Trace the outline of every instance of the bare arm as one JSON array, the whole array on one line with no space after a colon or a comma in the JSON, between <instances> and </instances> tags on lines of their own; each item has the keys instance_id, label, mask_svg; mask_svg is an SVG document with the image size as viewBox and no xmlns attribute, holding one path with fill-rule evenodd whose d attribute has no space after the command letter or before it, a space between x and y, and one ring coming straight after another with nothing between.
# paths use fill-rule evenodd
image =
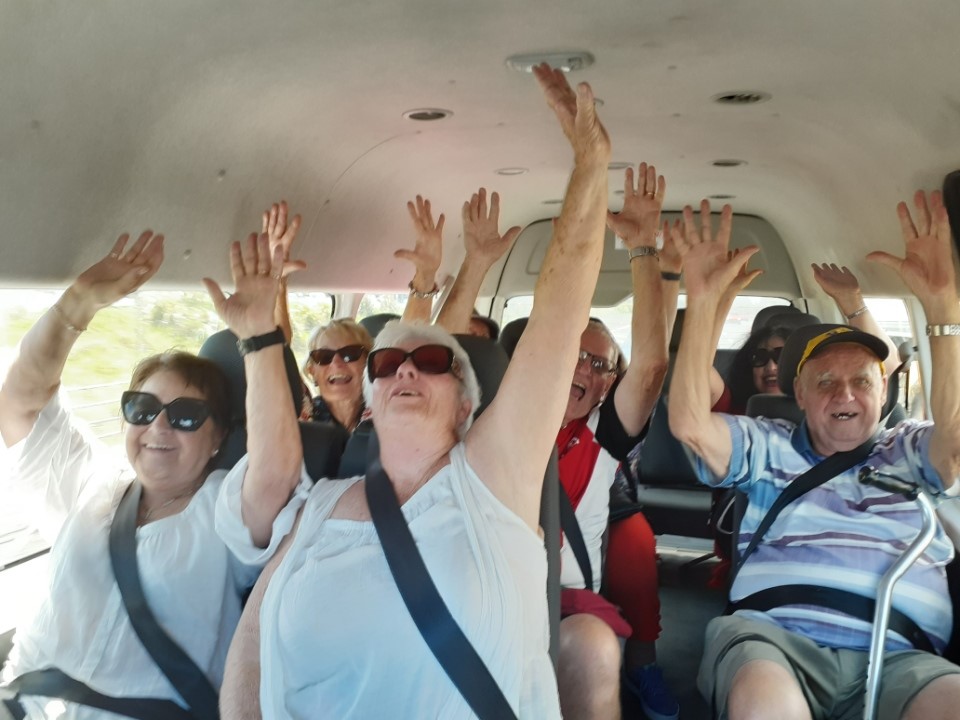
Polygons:
<instances>
[{"instance_id":1,"label":"bare arm","mask_svg":"<svg viewBox=\"0 0 960 720\"><path fill-rule=\"evenodd\" d=\"M98 311L135 291L157 272L163 260L163 237L146 230L128 251L124 252L129 235L121 235L107 256L81 274L48 312L44 314L22 339L17 356L11 365L0 391L0 435L8 448L30 434L40 413L58 389L66 360L76 341Z\"/></svg>"},{"instance_id":2,"label":"bare arm","mask_svg":"<svg viewBox=\"0 0 960 720\"><path fill-rule=\"evenodd\" d=\"M879 262L896 270L906 285L920 301L929 324L960 324L960 299L958 295L949 220L939 190L931 193L929 204L923 191L917 191L914 198L915 212L913 218L905 203L900 203L897 208L905 244L905 258L900 258L881 251L868 254L868 260ZM951 488L960 476L960 382L960 336L930 336L932 374L931 383L931 415L935 425L930 444L930 460L939 473L945 488Z\"/></svg>"},{"instance_id":3,"label":"bare arm","mask_svg":"<svg viewBox=\"0 0 960 720\"><path fill-rule=\"evenodd\" d=\"M434 224L430 202L418 195L415 201L407 204L417 237L414 250L399 249L394 253L395 257L408 260L414 264L415 272L411 284L411 290L402 317L403 322L429 322L431 318L434 293L437 289L436 276L442 257L442 234L445 218L442 213Z\"/></svg>"},{"instance_id":4,"label":"bare arm","mask_svg":"<svg viewBox=\"0 0 960 720\"><path fill-rule=\"evenodd\" d=\"M455 282L437 318L437 323L452 333L467 333L472 313L482 282L490 268L511 246L522 229L514 226L501 236L499 232L499 196L496 192L492 193L488 213L485 187L480 189L464 204L462 213L466 255Z\"/></svg>"},{"instance_id":5,"label":"bare arm","mask_svg":"<svg viewBox=\"0 0 960 720\"><path fill-rule=\"evenodd\" d=\"M269 582L285 556L296 534L300 518L299 514L292 531L279 545L275 554L260 575L247 601L230 645L225 663L224 678L220 693L220 716L234 720L260 720L262 716L260 701L261 672L260 649L260 615L262 604Z\"/></svg>"},{"instance_id":6,"label":"bare arm","mask_svg":"<svg viewBox=\"0 0 960 720\"><path fill-rule=\"evenodd\" d=\"M815 279L820 286L833 300L849 325L880 338L884 340L890 351L889 361L885 365L887 375L891 374L897 367L898 348L876 321L866 305L856 276L845 266L840 267L835 264L812 264Z\"/></svg>"},{"instance_id":7,"label":"bare arm","mask_svg":"<svg viewBox=\"0 0 960 720\"><path fill-rule=\"evenodd\" d=\"M575 95L561 72L539 65L534 71L574 150L574 165L561 213L539 275L531 316L494 401L473 427L466 438L468 460L491 490L533 529L537 528L543 472L563 416L571 377L574 373L580 333L587 322L602 255L607 195L607 165L610 155L609 139L595 112L594 96L589 86L581 83Z\"/></svg>"},{"instance_id":8,"label":"bare arm","mask_svg":"<svg viewBox=\"0 0 960 720\"><path fill-rule=\"evenodd\" d=\"M732 210L729 205L724 206L716 236L712 233L709 202L703 201L701 205L701 229L697 231L692 210L689 206L684 209L686 253L685 262L688 296L684 333L681 338L669 401L670 429L675 436L702 459L716 477L721 478L727 474L732 451L732 441L728 427L721 417L711 411L713 402L710 389L711 361L715 348L712 344L716 330L717 310L729 288L742 273L742 269L758 248L753 247L736 254L727 253L732 220ZM748 282L760 272L755 271L746 275Z\"/></svg>"},{"instance_id":9,"label":"bare arm","mask_svg":"<svg viewBox=\"0 0 960 720\"><path fill-rule=\"evenodd\" d=\"M633 294L631 329L631 361L613 397L618 417L628 435L637 436L646 424L660 395L668 364L668 342L666 316L663 306L663 287L657 255L641 255L630 260ZM633 169L628 167L625 174L624 207L620 214L608 213L607 223L630 251L642 248L654 249L666 184L662 175L658 177L654 166L641 162L635 188Z\"/></svg>"},{"instance_id":10,"label":"bare arm","mask_svg":"<svg viewBox=\"0 0 960 720\"><path fill-rule=\"evenodd\" d=\"M288 501L299 480L303 454L296 412L291 406L291 399L281 345L273 345L245 355L248 466L241 491L241 503L243 520L257 546L266 548L270 539L273 521ZM230 254L231 268L236 290L228 299L214 280L204 277L204 282L220 317L239 338L244 339L269 333L275 329L274 312L283 262L281 247L275 247L271 258L267 234L252 234L242 248L239 242L233 243Z\"/></svg>"}]
</instances>

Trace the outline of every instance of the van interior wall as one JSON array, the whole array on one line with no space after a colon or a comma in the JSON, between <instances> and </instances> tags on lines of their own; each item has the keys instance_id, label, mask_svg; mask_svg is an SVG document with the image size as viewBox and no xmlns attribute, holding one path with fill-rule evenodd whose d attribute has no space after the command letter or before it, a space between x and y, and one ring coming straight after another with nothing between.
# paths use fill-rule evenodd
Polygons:
<instances>
[{"instance_id":1,"label":"van interior wall","mask_svg":"<svg viewBox=\"0 0 960 720\"><path fill-rule=\"evenodd\" d=\"M107 6L57 1L43 4L5 3L0 7L1 116L0 214L5 224L0 282L7 286L59 283L101 255L118 232L147 226L166 232L168 259L156 284L195 288L203 274L228 279L225 245L258 228L261 208L283 196L306 218L298 252L310 266L291 283L296 288L402 290L411 273L391 252L412 241L404 202L421 192L449 217L443 272L454 272L460 261L459 208L481 184L503 194L503 225L526 224L556 214L570 166L569 151L529 76L505 68L504 58L517 52L562 48L589 50L597 63L571 77L594 84L619 162L651 161L668 177L668 210L713 194L733 195L736 212L764 217L777 229L796 269L817 262L847 263L876 294L905 294L893 274L862 261L869 249L901 249L894 205L918 187L938 187L945 172L956 168L960 135L960 97L942 72L953 65L960 4L947 0L914 5L886 1L855 6L824 1L771 5L761 0L681 4L613 0L600 11L581 0L559 0L549 6L500 0L474 5L429 0L359 3L295 0L272 4L218 0L203 3L135 1ZM711 101L720 92L763 89L773 98L749 107L723 107ZM422 106L452 110L446 120L415 124L401 113ZM610 205L619 207L622 173L610 174ZM807 272L797 271L803 297L820 293ZM718 168L710 164L721 157L743 159L742 167ZM526 168L520 176L497 175L505 167Z\"/></svg>"}]
</instances>

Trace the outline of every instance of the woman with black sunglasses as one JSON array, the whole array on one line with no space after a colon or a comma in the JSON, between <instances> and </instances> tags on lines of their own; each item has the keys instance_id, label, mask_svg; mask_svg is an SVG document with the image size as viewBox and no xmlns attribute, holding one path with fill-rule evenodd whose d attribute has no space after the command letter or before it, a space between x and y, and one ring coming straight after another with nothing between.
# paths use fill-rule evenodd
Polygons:
<instances>
[{"instance_id":1,"label":"woman with black sunglasses","mask_svg":"<svg viewBox=\"0 0 960 720\"><path fill-rule=\"evenodd\" d=\"M362 395L362 384L365 360L374 342L366 329L350 318L333 320L315 329L308 342L309 355L303 367L305 372L315 383L318 393L312 400L308 419L315 421L334 421L352 432L363 419L365 407Z\"/></svg>"},{"instance_id":2,"label":"woman with black sunglasses","mask_svg":"<svg viewBox=\"0 0 960 720\"><path fill-rule=\"evenodd\" d=\"M447 608L510 707L498 717L560 718L555 674L548 654L549 630L546 597L546 557L538 529L542 478L560 423L602 257L610 148L588 85L575 94L561 72L541 66L534 71L574 150L575 163L557 227L543 263L530 320L493 402L471 427L478 394L469 361L452 338L440 328L399 323L383 330L368 358L365 391L379 441L379 459L417 549ZM312 483L303 471L300 435L280 394L286 383L280 348L270 345L246 355L247 401L260 411L248 419L248 458L231 471L218 501L217 527L234 550L247 558L273 558L250 600L228 663L231 668L222 698L223 713L234 718L263 718L474 717L475 713L425 644L399 594L374 527L367 498L382 475ZM219 313L240 338L268 335L274 326L272 308L279 287L270 270L282 261L261 236L231 250L236 291L228 300L213 281L206 281Z\"/></svg>"},{"instance_id":3,"label":"woman with black sunglasses","mask_svg":"<svg viewBox=\"0 0 960 720\"><path fill-rule=\"evenodd\" d=\"M184 671L214 711L228 646L241 612L241 594L253 584L259 569L242 566L228 551L213 528L215 502L224 470L210 471L231 417L226 381L216 364L184 352L169 352L141 360L121 401L127 463L123 463L91 437L64 408L58 396L61 374L71 349L98 311L133 293L158 271L163 257L163 237L147 231L128 249L128 235L121 236L107 256L82 273L25 336L0 392L0 427L13 493L22 495L46 532L53 533L48 594L31 622L18 628L15 647L3 674L19 697L3 701L14 717L47 718L50 698L74 697L81 687L86 703L118 713L123 702L132 717L183 717L181 687L168 680L139 636L125 607L131 595L120 592L111 547L117 542L133 555L145 602L162 630L194 665ZM105 712L67 701L64 719L101 718ZM126 522L129 534L113 533Z\"/></svg>"}]
</instances>

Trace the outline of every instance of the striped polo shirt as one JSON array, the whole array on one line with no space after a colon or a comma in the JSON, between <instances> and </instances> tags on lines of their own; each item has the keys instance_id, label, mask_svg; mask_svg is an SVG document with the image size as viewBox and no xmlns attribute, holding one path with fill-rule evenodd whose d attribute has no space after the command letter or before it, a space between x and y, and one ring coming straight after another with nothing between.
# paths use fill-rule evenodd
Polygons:
<instances>
[{"instance_id":1,"label":"striped polo shirt","mask_svg":"<svg viewBox=\"0 0 960 720\"><path fill-rule=\"evenodd\" d=\"M880 577L911 543L921 527L921 514L915 502L858 482L857 473L865 465L922 485L935 495L943 491L942 481L930 462L929 445L934 423L909 420L882 432L867 460L796 499L782 511L737 576L729 596L735 602L766 588L795 584L813 584L875 597ZM786 421L721 415L730 427L733 448L728 475L719 481L697 457L695 465L701 481L712 486L735 487L748 495L749 503L741 524L738 549L742 554L763 518L786 485L823 459L812 448L805 423L798 426ZM953 556L953 545L939 526L934 541L895 586L893 605L924 629L939 652L946 646L952 627L952 610L944 569ZM869 650L871 624L828 609L801 605L788 605L763 612L741 609L738 614L773 623L829 647ZM909 649L911 645L901 636L891 631L887 639L887 650Z\"/></svg>"}]
</instances>

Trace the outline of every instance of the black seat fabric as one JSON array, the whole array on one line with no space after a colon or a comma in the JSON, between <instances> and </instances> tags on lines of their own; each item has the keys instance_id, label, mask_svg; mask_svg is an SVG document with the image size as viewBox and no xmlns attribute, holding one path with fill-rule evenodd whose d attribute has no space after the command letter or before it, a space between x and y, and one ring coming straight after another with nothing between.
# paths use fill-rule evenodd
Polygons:
<instances>
[{"instance_id":1,"label":"black seat fabric","mask_svg":"<svg viewBox=\"0 0 960 720\"><path fill-rule=\"evenodd\" d=\"M230 390L233 425L218 456L217 469L230 469L246 452L247 438L245 404L246 384L243 360L236 347L236 336L227 329L213 335L204 342L198 354L217 363L226 375ZM336 423L300 422L300 430L306 468L311 478L332 477L336 475L348 434L346 430ZM298 415L302 406L303 386L292 350L284 346L285 363L292 396L291 411Z\"/></svg>"},{"instance_id":2,"label":"black seat fabric","mask_svg":"<svg viewBox=\"0 0 960 720\"><path fill-rule=\"evenodd\" d=\"M770 419L785 419L799 425L803 418L803 413L792 396L775 394L758 393L750 397L747 402L745 414L750 417L762 417Z\"/></svg>"},{"instance_id":3,"label":"black seat fabric","mask_svg":"<svg viewBox=\"0 0 960 720\"><path fill-rule=\"evenodd\" d=\"M363 326L369 333L372 338L376 338L385 325L390 321L400 319L400 316L394 313L379 313L367 316L357 321L359 325Z\"/></svg>"},{"instance_id":4,"label":"black seat fabric","mask_svg":"<svg viewBox=\"0 0 960 720\"><path fill-rule=\"evenodd\" d=\"M782 312L770 315L765 327L778 328L786 328L792 331L804 326L821 324L821 320L815 315L801 312L795 308L790 312L784 313Z\"/></svg>"},{"instance_id":5,"label":"black seat fabric","mask_svg":"<svg viewBox=\"0 0 960 720\"><path fill-rule=\"evenodd\" d=\"M528 322L528 318L520 318L507 323L501 330L498 342L506 352L508 357L512 357L518 342Z\"/></svg>"}]
</instances>

